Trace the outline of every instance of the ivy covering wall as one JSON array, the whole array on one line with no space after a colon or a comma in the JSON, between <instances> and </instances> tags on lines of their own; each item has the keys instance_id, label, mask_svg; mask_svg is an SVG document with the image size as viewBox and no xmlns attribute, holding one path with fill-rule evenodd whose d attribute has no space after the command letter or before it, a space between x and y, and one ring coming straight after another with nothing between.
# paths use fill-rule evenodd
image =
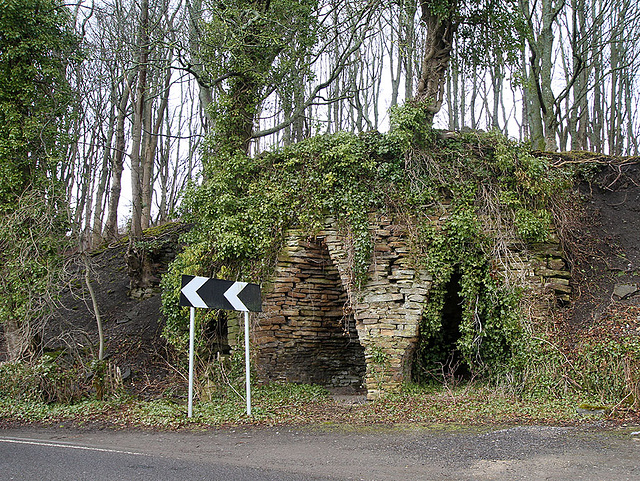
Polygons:
<instances>
[{"instance_id":1,"label":"ivy covering wall","mask_svg":"<svg viewBox=\"0 0 640 481\"><path fill-rule=\"evenodd\" d=\"M290 147L251 158L239 151L209 156L201 185L191 187L183 204L183 217L195 226L187 237L187 249L176 259L164 281L163 308L167 318L164 337L178 348L186 347L187 317L178 304L181 273L267 283L286 230L293 227L314 234L328 216L337 219L351 239L352 281L355 289L366 277L372 246L367 217L373 211L410 216L415 226L413 249L416 263L425 266L438 281L432 292L421 330L423 363L429 364L429 354L442 330L441 313L446 285L454 272L458 272L462 305L461 335L457 346L469 367L477 373L499 373L509 364L522 332L517 286L504 276L503 256L509 246L544 241L552 229L551 203L568 187L569 173L551 167L546 159L534 157L526 146L511 141L498 133L458 133L450 136L426 127L424 106L408 104L392 112L390 133L369 132L358 135L343 133L315 137ZM430 218L446 206L447 219L436 228ZM216 313L199 313L201 326Z\"/></svg>"}]
</instances>

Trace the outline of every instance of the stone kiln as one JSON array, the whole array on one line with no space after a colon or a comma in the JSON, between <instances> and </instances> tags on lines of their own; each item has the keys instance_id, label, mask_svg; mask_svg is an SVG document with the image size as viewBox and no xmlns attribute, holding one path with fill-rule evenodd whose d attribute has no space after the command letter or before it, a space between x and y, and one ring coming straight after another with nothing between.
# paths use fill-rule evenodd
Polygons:
<instances>
[{"instance_id":1,"label":"stone kiln","mask_svg":"<svg viewBox=\"0 0 640 481\"><path fill-rule=\"evenodd\" d=\"M419 340L419 326L433 280L429 273L417 268L406 224L381 215L370 217L373 251L366 284L355 290L350 273L348 236L342 236L333 219L327 219L324 229L311 238L295 230L289 231L284 247L279 256L272 283L263 293L263 310L254 326L255 364L260 379L264 381L279 381L317 383L333 387L365 388L369 399L374 399L384 393L398 390L404 381L410 379L413 356ZM525 287L531 292L551 291L565 299L569 292L569 276L557 242L538 247L526 255L514 253L511 269L518 271Z\"/></svg>"}]
</instances>

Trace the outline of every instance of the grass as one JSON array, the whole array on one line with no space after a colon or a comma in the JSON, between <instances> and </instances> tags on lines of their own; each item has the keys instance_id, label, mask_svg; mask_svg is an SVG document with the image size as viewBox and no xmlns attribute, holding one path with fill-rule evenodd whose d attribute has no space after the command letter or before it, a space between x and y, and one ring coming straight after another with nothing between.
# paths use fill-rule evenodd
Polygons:
<instances>
[{"instance_id":1,"label":"grass","mask_svg":"<svg viewBox=\"0 0 640 481\"><path fill-rule=\"evenodd\" d=\"M266 426L294 425L319 426L376 426L381 427L398 426L469 425L501 425L510 424L563 425L594 421L593 417L579 415L576 409L582 400L574 397L550 399L520 399L480 384L461 386L454 389L413 387L400 394L390 395L372 402L349 404L336 402L325 389L317 386L285 384L256 387L253 392L252 417L247 417L245 400L237 395L229 395L206 402L195 402L193 418L187 418L186 402L167 399L148 401L140 400L124 395L116 396L106 401L86 400L72 404L50 404L4 398L0 398L0 424L33 423L48 425L103 426L114 428L197 429L245 425ZM630 413L614 412L606 418L611 421L636 421Z\"/></svg>"}]
</instances>

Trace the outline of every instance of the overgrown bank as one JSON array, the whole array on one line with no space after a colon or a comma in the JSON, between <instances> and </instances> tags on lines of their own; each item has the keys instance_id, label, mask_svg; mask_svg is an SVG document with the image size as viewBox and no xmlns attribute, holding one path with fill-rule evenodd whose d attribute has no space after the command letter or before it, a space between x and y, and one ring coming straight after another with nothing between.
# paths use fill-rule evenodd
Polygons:
<instances>
[{"instance_id":1,"label":"overgrown bank","mask_svg":"<svg viewBox=\"0 0 640 481\"><path fill-rule=\"evenodd\" d=\"M219 155L212 157L202 185L187 195L184 216L195 223L187 250L178 259L164 280L164 310L167 316L166 338L176 346L184 346L186 330L183 313L178 307L178 276L183 273L267 282L286 229L297 228L312 234L319 229L327 216L335 217L350 237L352 246L351 281L356 287L367 273L372 246L368 223L369 212L379 211L415 218L415 263L428 263L427 267L441 283L440 293L456 268L461 275L462 296L465 301L464 328L467 334L459 345L467 363L476 370L502 370L497 367L509 362L520 330L515 314L518 293L497 274L499 267L495 262L505 242L533 242L543 240L551 232L551 199L560 194L569 179L562 171L550 169L546 162L530 155L524 146L514 145L499 135L470 133L453 139L442 139L436 132L424 127L424 106L408 106L394 112L391 132L387 134L369 133L358 136L347 134L316 137L292 147L252 159L237 152L227 157ZM438 317L442 301L435 300L422 328L436 338L441 327ZM432 229L428 216L439 211L444 203L451 214L440 232ZM472 316L477 313L484 318L482 352L476 352L478 330L474 329ZM499 225L499 239L494 233Z\"/></svg>"},{"instance_id":2,"label":"overgrown bank","mask_svg":"<svg viewBox=\"0 0 640 481\"><path fill-rule=\"evenodd\" d=\"M531 406L543 400L571 417L580 403L603 406L618 416L637 410L639 352L637 332L600 329L601 335L576 337L561 317L527 318L527 301L515 282L505 277L499 261L506 245L530 246L552 234L554 225L569 247L581 235L567 219L575 219L579 201L568 190L577 177L574 169L562 169L544 157L532 155L526 146L515 144L496 134L461 133L451 138L423 128L420 108L407 107L395 113L394 128L389 134L338 135L314 138L296 146L252 159L239 153L212 158L202 185L194 189L185 203L185 218L196 224L187 239L189 246L164 278L165 338L179 356L184 355L187 315L177 307L178 275L185 273L267 282L286 229L296 227L312 235L327 215L337 218L351 237L353 246L352 283L362 282L371 252L371 240L365 224L368 212L376 210L414 218L415 263L425 263L440 279L423 322L424 343L420 360L427 380L438 367L428 364L442 332L442 295L451 276L459 276L463 313L459 349L474 381L485 385L478 391L504 405ZM215 345L208 336L220 320L215 312L200 316L202 368L198 376L200 400L236 407L238 398L230 387L240 391L241 373L236 362L216 361ZM2 390L15 401L23 393L56 392L57 387L84 374L61 368L59 358L39 361L27 389ZM177 394L176 403L150 403L136 401L131 405L169 411L171 419L179 419L184 383L178 377L176 386L163 393L168 399ZM114 375L113 403L96 404L98 410L130 405L123 393L132 391ZM442 397L429 398L410 390L423 416L406 415L406 419L426 420L428 402L442 402ZM426 219L445 205L451 214L441 229L434 229ZM386 406L395 406L393 398L361 410L391 416ZM9 367L3 367L4 383L17 377ZM60 396L37 398L32 401L69 401ZM458 380L440 376L439 381L449 387ZM617 319L603 318L602 323L618 323ZM87 390L72 400L87 399ZM287 401L292 409L307 410ZM456 397L456 406L466 402ZM16 415L11 407L6 416Z\"/></svg>"},{"instance_id":3,"label":"overgrown bank","mask_svg":"<svg viewBox=\"0 0 640 481\"><path fill-rule=\"evenodd\" d=\"M569 361L564 328L552 315L534 318L528 315L530 303L517 280L509 278L505 263L511 248L528 249L556 234L570 251L576 237L574 221L581 205L571 188L596 162L569 162L564 167L542 155L533 155L527 147L510 141L496 133L443 134L424 127L424 106L410 104L394 112L389 134L368 133L357 136L344 133L310 139L294 146L251 158L238 151L216 151L209 157L202 184L186 196L184 217L195 224L186 249L164 279L163 308L167 318L164 336L178 350L186 349L186 315L178 306L179 275L184 273L268 283L287 228L295 228L314 236L328 216L337 219L351 244L351 283L357 288L367 274L372 246L368 223L369 212L381 212L412 219L414 262L425 266L438 282L431 294L422 325L415 381L424 382L443 369L432 360L443 338L442 314L448 283L455 275L463 311L456 346L470 378L484 380L520 396L555 397L577 392L592 402L637 407L639 353L633 340L621 342L617 350L589 352L589 370L579 360ZM202 333L221 322L217 313L203 313L198 317ZM446 207L448 214L445 224L435 230L430 218ZM611 376L606 367L613 364L629 366ZM210 356L203 341L201 355Z\"/></svg>"}]
</instances>

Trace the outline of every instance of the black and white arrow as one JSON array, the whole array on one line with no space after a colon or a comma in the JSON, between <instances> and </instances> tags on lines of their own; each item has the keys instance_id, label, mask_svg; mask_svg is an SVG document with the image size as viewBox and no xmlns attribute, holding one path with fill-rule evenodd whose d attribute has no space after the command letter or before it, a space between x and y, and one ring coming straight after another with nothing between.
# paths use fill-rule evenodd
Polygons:
<instances>
[{"instance_id":1,"label":"black and white arrow","mask_svg":"<svg viewBox=\"0 0 640 481\"><path fill-rule=\"evenodd\" d=\"M241 311L250 311L254 312L261 311L261 302L260 287L256 284L252 284L244 282L223 280L204 277L183 275L180 299L180 305L188 307L222 309Z\"/></svg>"},{"instance_id":2,"label":"black and white arrow","mask_svg":"<svg viewBox=\"0 0 640 481\"><path fill-rule=\"evenodd\" d=\"M189 344L189 375L188 398L188 417L192 417L193 405L194 361L195 313L195 308L208 308L244 311L245 349L245 365L247 415L251 416L250 362L249 349L249 311L261 311L261 297L259 285L244 282L223 280L197 276L182 275L182 284L179 305L190 307Z\"/></svg>"},{"instance_id":3,"label":"black and white arrow","mask_svg":"<svg viewBox=\"0 0 640 481\"><path fill-rule=\"evenodd\" d=\"M190 276L182 276L182 284L180 304L182 306L201 308L207 308L209 307L202 298L198 294L198 290L210 279L205 277L194 277L185 284L185 277L192 277ZM187 302L183 302L183 296L186 301Z\"/></svg>"}]
</instances>

